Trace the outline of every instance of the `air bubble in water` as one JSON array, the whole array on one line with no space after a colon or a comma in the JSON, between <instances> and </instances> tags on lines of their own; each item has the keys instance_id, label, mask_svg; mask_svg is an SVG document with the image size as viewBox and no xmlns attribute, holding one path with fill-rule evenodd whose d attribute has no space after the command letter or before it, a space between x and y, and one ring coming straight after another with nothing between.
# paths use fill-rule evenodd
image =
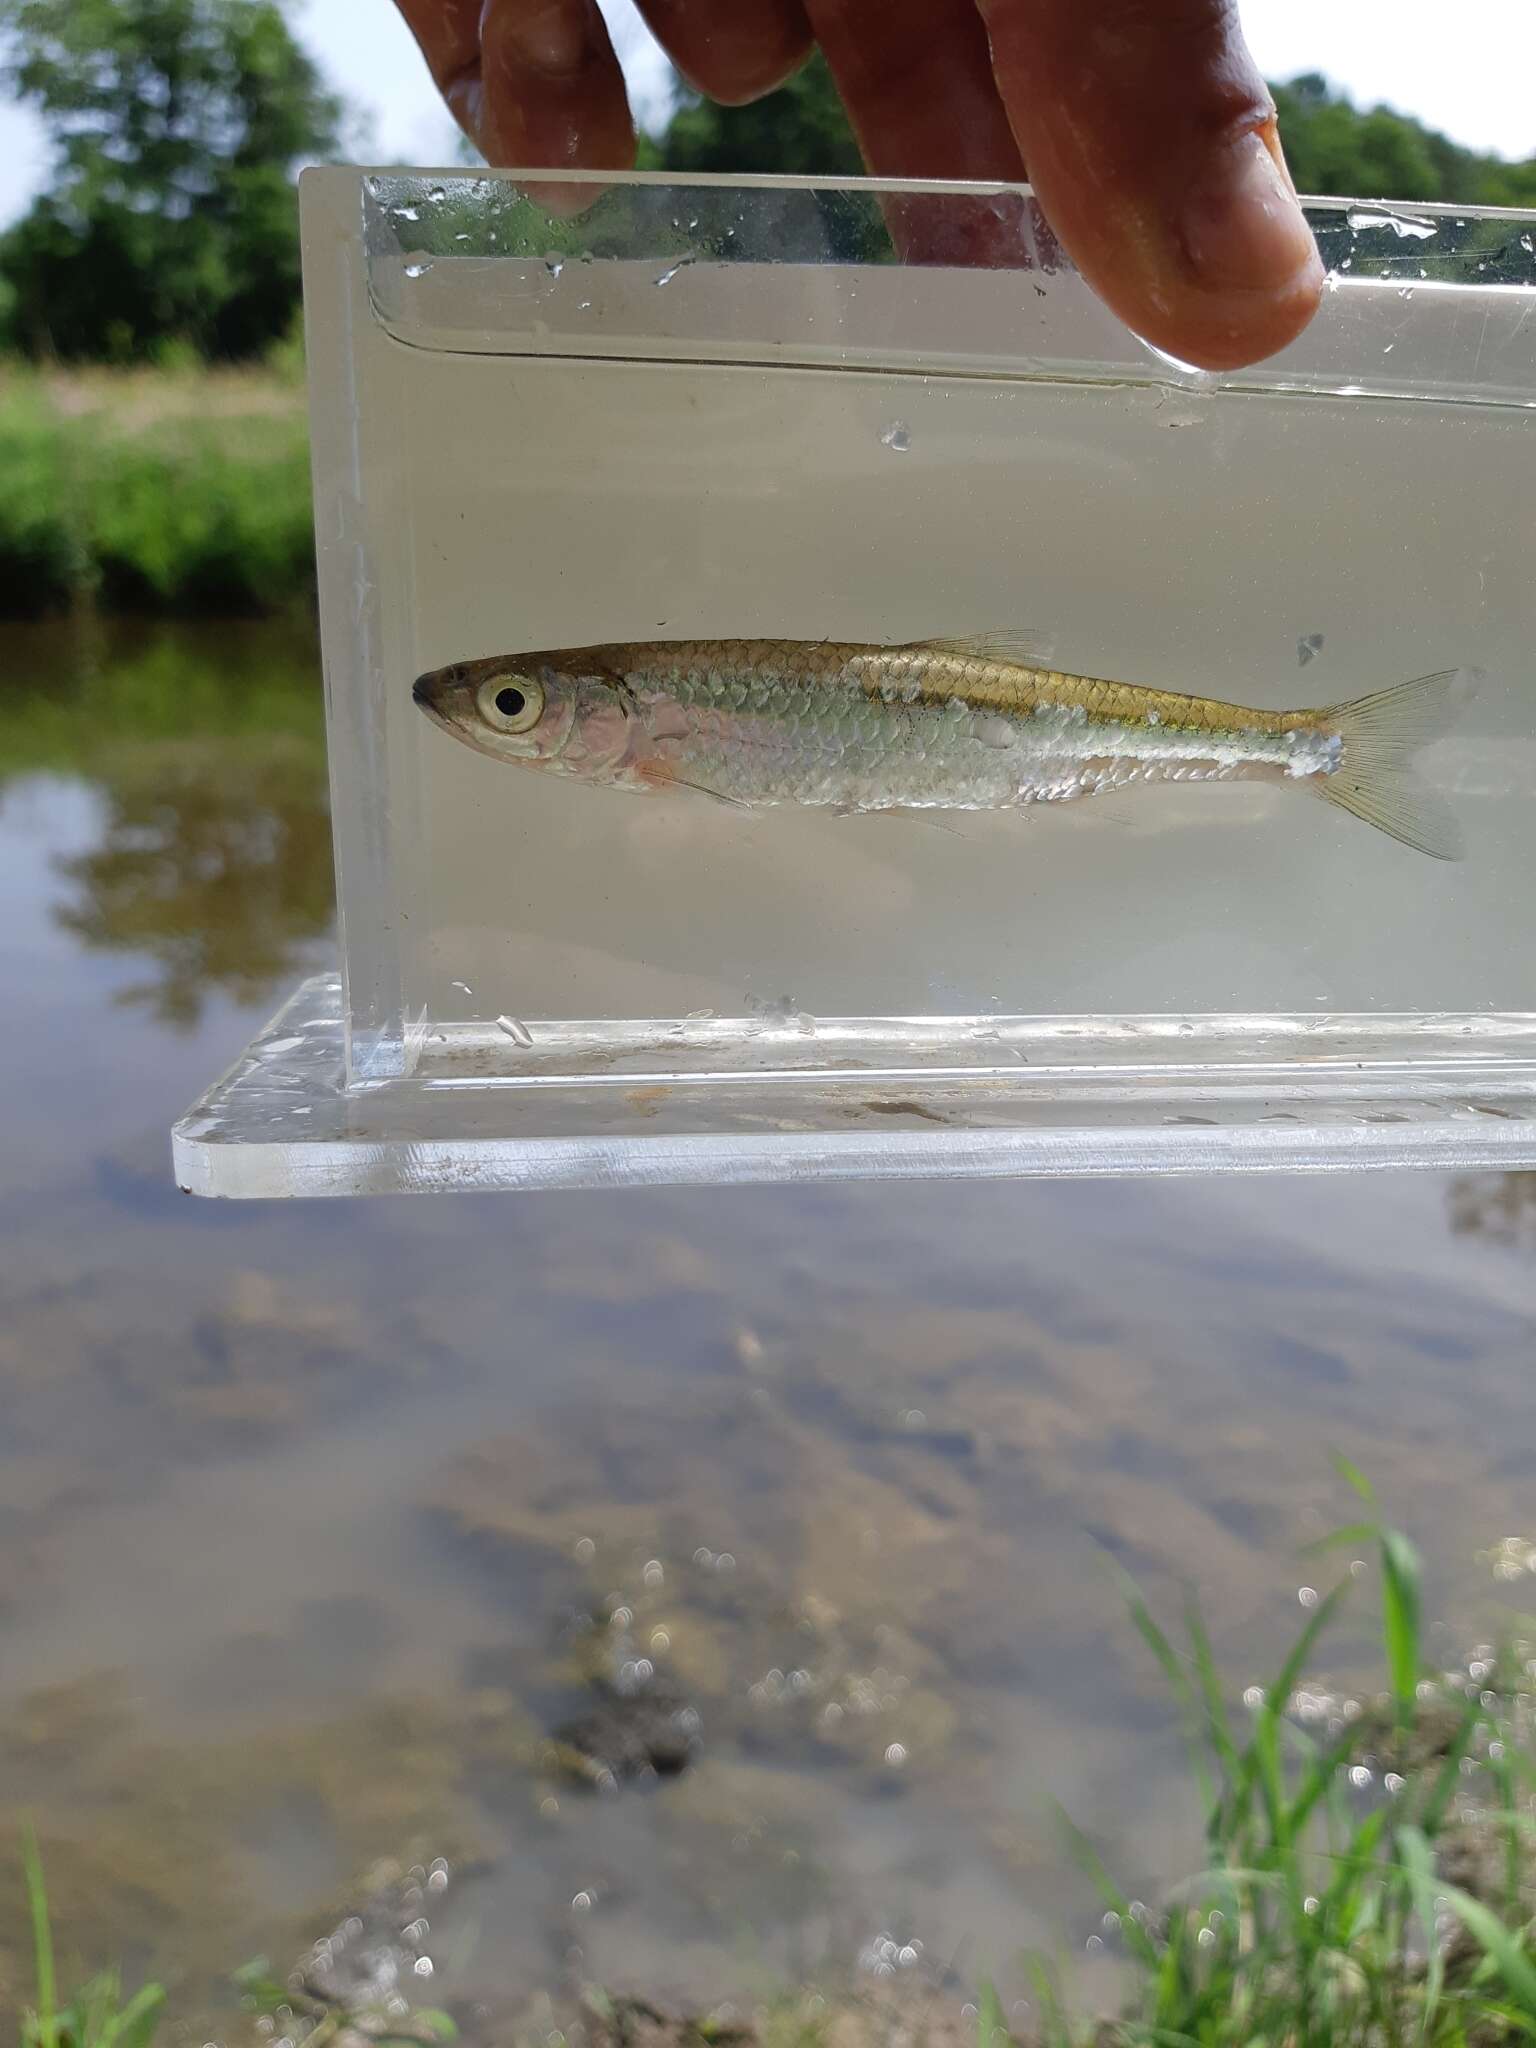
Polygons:
<instances>
[{"instance_id":1,"label":"air bubble in water","mask_svg":"<svg viewBox=\"0 0 1536 2048\"><path fill-rule=\"evenodd\" d=\"M418 279L425 275L432 267L430 260L418 260L407 263L404 267L404 274L409 279Z\"/></svg>"},{"instance_id":2,"label":"air bubble in water","mask_svg":"<svg viewBox=\"0 0 1536 2048\"><path fill-rule=\"evenodd\" d=\"M883 429L879 437L882 445L898 453L907 453L911 445L911 433L907 422L898 419L891 422Z\"/></svg>"},{"instance_id":3,"label":"air bubble in water","mask_svg":"<svg viewBox=\"0 0 1536 2048\"><path fill-rule=\"evenodd\" d=\"M564 268L564 259L562 255L553 252L545 256L545 263L551 277L558 279Z\"/></svg>"},{"instance_id":4,"label":"air bubble in water","mask_svg":"<svg viewBox=\"0 0 1536 2048\"><path fill-rule=\"evenodd\" d=\"M418 221L420 217L419 211L416 207L408 205L398 205L392 209L392 213L395 218L412 222Z\"/></svg>"},{"instance_id":5,"label":"air bubble in water","mask_svg":"<svg viewBox=\"0 0 1536 2048\"><path fill-rule=\"evenodd\" d=\"M685 253L678 258L656 278L655 282L658 287L664 287L672 281L681 269L695 262L697 258L691 253Z\"/></svg>"},{"instance_id":6,"label":"air bubble in water","mask_svg":"<svg viewBox=\"0 0 1536 2048\"><path fill-rule=\"evenodd\" d=\"M1536 244L1530 232L1526 232L1520 238L1520 246L1525 253L1529 254L1536 253Z\"/></svg>"}]
</instances>

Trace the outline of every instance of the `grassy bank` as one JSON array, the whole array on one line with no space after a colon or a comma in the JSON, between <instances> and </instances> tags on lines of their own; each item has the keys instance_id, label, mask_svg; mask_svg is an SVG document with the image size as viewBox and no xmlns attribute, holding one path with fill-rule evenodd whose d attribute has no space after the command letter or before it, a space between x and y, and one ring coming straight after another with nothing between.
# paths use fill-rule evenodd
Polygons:
<instances>
[{"instance_id":1,"label":"grassy bank","mask_svg":"<svg viewBox=\"0 0 1536 2048\"><path fill-rule=\"evenodd\" d=\"M307 604L313 588L312 524L303 395L297 377L284 369L238 372L191 367L127 372L50 373L0 366L0 618L32 618L82 605L168 615L273 613Z\"/></svg>"}]
</instances>

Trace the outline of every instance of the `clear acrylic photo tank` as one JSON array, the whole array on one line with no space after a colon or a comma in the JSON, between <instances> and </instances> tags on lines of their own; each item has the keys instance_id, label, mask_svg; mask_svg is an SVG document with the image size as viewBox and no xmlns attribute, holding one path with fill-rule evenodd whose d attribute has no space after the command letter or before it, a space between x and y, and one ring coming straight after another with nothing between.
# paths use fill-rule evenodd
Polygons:
<instances>
[{"instance_id":1,"label":"clear acrylic photo tank","mask_svg":"<svg viewBox=\"0 0 1536 2048\"><path fill-rule=\"evenodd\" d=\"M1315 326L1279 359L1219 379L1187 370L1136 341L1092 298L1021 190L630 178L566 190L551 214L505 177L317 170L303 180L307 315L343 976L310 984L176 1131L178 1179L198 1193L237 1195L961 1173L1064 1173L1536 1162L1536 216L1311 203L1330 278ZM452 742L411 701L412 679L447 662L527 648L673 636L896 641L1007 628L1044 634L1060 668L1271 707L1332 703L1443 667L1481 669L1479 690L1422 765L1462 818L1468 857L1442 865L1293 790L1248 784L1153 787L1049 809L929 820L782 809L745 815L686 792L642 798L507 768Z\"/></svg>"}]
</instances>

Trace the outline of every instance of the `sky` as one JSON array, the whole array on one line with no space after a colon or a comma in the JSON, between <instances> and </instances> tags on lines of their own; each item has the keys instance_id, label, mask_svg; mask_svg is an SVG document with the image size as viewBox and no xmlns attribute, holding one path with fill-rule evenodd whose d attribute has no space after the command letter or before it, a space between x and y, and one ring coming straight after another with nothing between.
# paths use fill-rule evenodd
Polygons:
<instances>
[{"instance_id":1,"label":"sky","mask_svg":"<svg viewBox=\"0 0 1536 2048\"><path fill-rule=\"evenodd\" d=\"M1519 159L1536 155L1536 13L1530 0L1457 0L1453 32L1438 0L1245 0L1242 11L1248 39L1262 68L1271 79L1319 70L1364 102L1386 101L1469 145ZM434 94L418 53L391 0L292 0L293 23L332 79L364 115L366 143L359 151L375 163L441 164L453 161L453 131ZM0 225L25 209L46 174L46 154L37 125L24 109L0 104ZM629 77L632 99L642 119L661 110L666 70L629 0L600 0Z\"/></svg>"}]
</instances>

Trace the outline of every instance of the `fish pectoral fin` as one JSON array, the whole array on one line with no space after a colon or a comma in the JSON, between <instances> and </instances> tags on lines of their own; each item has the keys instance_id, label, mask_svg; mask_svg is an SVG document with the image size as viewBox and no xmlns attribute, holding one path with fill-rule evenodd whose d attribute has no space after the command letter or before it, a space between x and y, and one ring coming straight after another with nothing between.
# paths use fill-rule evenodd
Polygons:
<instances>
[{"instance_id":1,"label":"fish pectoral fin","mask_svg":"<svg viewBox=\"0 0 1536 2048\"><path fill-rule=\"evenodd\" d=\"M962 658L1030 667L1051 666L1054 653L1054 638L1048 634L1030 629L1012 628L972 635L961 636L947 635L904 643L909 649L949 654Z\"/></svg>"},{"instance_id":2,"label":"fish pectoral fin","mask_svg":"<svg viewBox=\"0 0 1536 2048\"><path fill-rule=\"evenodd\" d=\"M665 786L670 789L684 790L707 798L719 804L741 812L750 812L754 807L740 799L702 783L677 776L668 776Z\"/></svg>"}]
</instances>

